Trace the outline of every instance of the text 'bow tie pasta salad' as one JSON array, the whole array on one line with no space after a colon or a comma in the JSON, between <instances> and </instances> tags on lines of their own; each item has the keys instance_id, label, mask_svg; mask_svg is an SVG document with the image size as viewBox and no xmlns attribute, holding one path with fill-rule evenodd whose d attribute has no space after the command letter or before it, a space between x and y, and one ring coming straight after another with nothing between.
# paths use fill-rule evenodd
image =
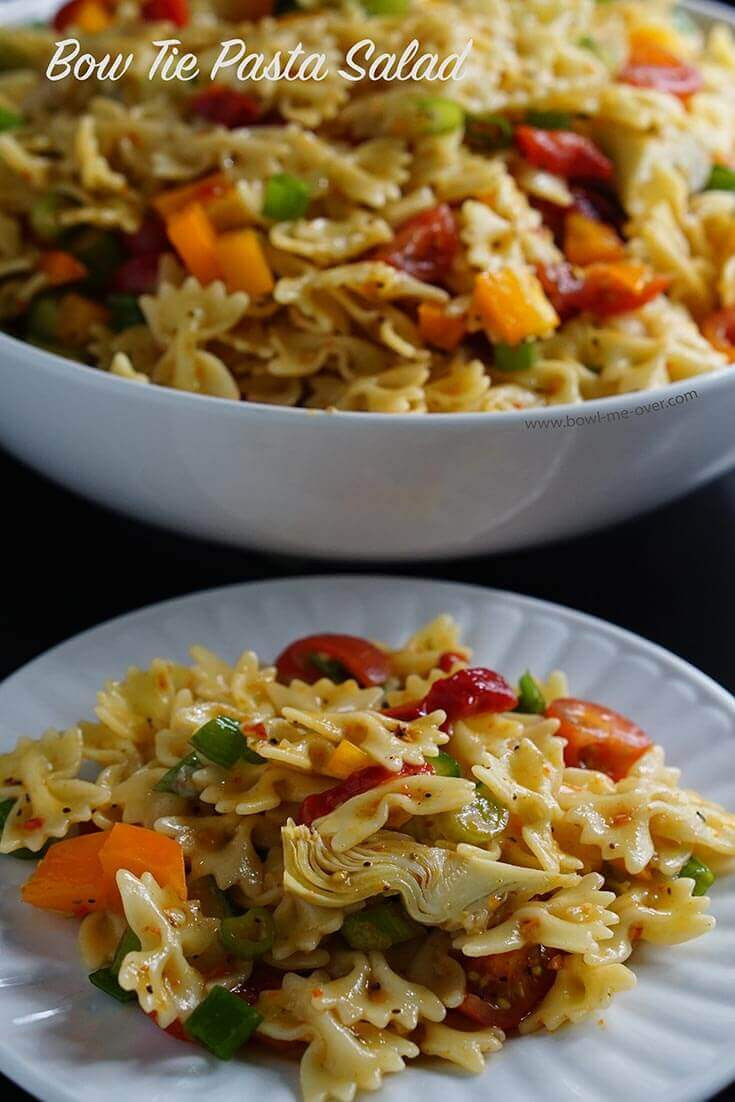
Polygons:
<instances>
[{"instance_id":1,"label":"text 'bow tie pasta salad'","mask_svg":"<svg viewBox=\"0 0 735 1102\"><path fill-rule=\"evenodd\" d=\"M564 675L554 671L545 682L525 673L516 688L494 670L473 666L452 619L442 615L395 650L344 634L314 635L294 642L268 667L248 650L231 666L205 648L193 647L191 668L160 660L105 686L98 696L97 720L19 744L0 758L2 853L43 857L21 891L26 903L81 918L81 951L94 985L121 1003L136 1000L159 1027L222 1058L252 1056L261 1044L301 1057L301 1083L305 1102L352 1099L358 1088L371 1090L421 1052L478 1073L509 1034L555 1029L599 1010L636 982L626 963L638 941L674 946L711 929L706 892L735 853L735 816L678 784L679 771L665 765L663 752L635 723L606 707L568 696Z\"/></svg>"},{"instance_id":2,"label":"text 'bow tie pasta salad'","mask_svg":"<svg viewBox=\"0 0 735 1102\"><path fill-rule=\"evenodd\" d=\"M216 396L315 409L387 412L504 411L618 395L725 369L735 357L735 42L724 24L704 30L663 0L346 0L69 0L48 25L0 30L0 323L13 335L130 380ZM165 38L197 62L178 78L151 67ZM455 79L437 80L411 57L463 58ZM224 40L246 43L243 63L216 69ZM70 60L49 79L47 67L63 39Z\"/></svg>"}]
</instances>

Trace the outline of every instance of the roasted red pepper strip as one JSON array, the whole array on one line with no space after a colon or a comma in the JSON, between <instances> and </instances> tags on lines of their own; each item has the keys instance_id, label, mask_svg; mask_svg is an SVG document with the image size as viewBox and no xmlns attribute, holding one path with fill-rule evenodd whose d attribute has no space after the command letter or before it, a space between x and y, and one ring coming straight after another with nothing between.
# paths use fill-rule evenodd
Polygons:
<instances>
[{"instance_id":1,"label":"roasted red pepper strip","mask_svg":"<svg viewBox=\"0 0 735 1102\"><path fill-rule=\"evenodd\" d=\"M160 22L169 21L180 27L186 26L189 22L188 0L146 0L141 9L141 16L144 21L151 22Z\"/></svg>"},{"instance_id":2,"label":"roasted red pepper strip","mask_svg":"<svg viewBox=\"0 0 735 1102\"><path fill-rule=\"evenodd\" d=\"M613 164L591 140L572 131L547 130L521 125L516 128L515 136L518 148L525 159L540 168L569 179L586 179L609 180L613 173Z\"/></svg>"},{"instance_id":3,"label":"roasted red pepper strip","mask_svg":"<svg viewBox=\"0 0 735 1102\"><path fill-rule=\"evenodd\" d=\"M561 698L552 702L546 710L546 716L560 720L558 734L567 740L564 755L566 766L599 770L617 781L627 776L630 769L646 750L652 745L652 741L641 728L625 717L611 709L586 701L572 698Z\"/></svg>"},{"instance_id":4,"label":"roasted red pepper strip","mask_svg":"<svg viewBox=\"0 0 735 1102\"><path fill-rule=\"evenodd\" d=\"M439 283L448 275L459 246L459 237L453 213L447 204L441 204L411 218L397 229L394 239L374 251L373 259L384 262L424 282Z\"/></svg>"},{"instance_id":5,"label":"roasted red pepper strip","mask_svg":"<svg viewBox=\"0 0 735 1102\"><path fill-rule=\"evenodd\" d=\"M443 730L457 720L480 714L510 711L517 706L518 698L509 683L499 674L487 668L476 667L460 670L448 677L435 681L423 699L398 706L382 713L403 722L408 722L439 709L443 710L447 717Z\"/></svg>"},{"instance_id":6,"label":"roasted red pepper strip","mask_svg":"<svg viewBox=\"0 0 735 1102\"><path fill-rule=\"evenodd\" d=\"M724 353L730 361L735 362L735 306L729 306L710 315L701 323L701 330L706 339L718 350Z\"/></svg>"},{"instance_id":7,"label":"roasted red pepper strip","mask_svg":"<svg viewBox=\"0 0 735 1102\"><path fill-rule=\"evenodd\" d=\"M391 669L389 657L367 640L349 635L337 634L323 634L304 637L295 641L282 651L275 663L280 681L289 682L297 678L308 683L313 683L324 675L324 666L317 660L323 658L338 664L363 687L383 684L390 677Z\"/></svg>"},{"instance_id":8,"label":"roasted red pepper strip","mask_svg":"<svg viewBox=\"0 0 735 1102\"><path fill-rule=\"evenodd\" d=\"M377 786L400 777L405 777L425 773L433 773L432 767L428 764L417 765L405 764L399 772L393 772L379 765L369 767L351 774L343 782L324 792L309 796L303 801L299 813L299 822L309 826L317 819L328 814L354 796L359 795Z\"/></svg>"},{"instance_id":9,"label":"roasted red pepper strip","mask_svg":"<svg viewBox=\"0 0 735 1102\"><path fill-rule=\"evenodd\" d=\"M233 89L216 87L200 92L190 102L190 109L197 116L230 129L248 126L258 120L261 114L261 105L257 99L247 94Z\"/></svg>"},{"instance_id":10,"label":"roasted red pepper strip","mask_svg":"<svg viewBox=\"0 0 735 1102\"><path fill-rule=\"evenodd\" d=\"M494 1026L507 1032L517 1029L521 1023L540 1003L554 983L557 965L561 954L544 946L526 946L518 950L476 958L461 958L467 974L470 991L458 1008L460 1014L480 1027Z\"/></svg>"}]
</instances>

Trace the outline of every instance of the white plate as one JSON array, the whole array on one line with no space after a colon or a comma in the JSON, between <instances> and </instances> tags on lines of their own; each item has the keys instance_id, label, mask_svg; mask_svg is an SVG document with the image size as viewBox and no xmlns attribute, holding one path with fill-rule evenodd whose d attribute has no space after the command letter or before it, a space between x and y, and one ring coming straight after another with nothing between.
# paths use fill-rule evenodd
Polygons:
<instances>
[{"instance_id":1,"label":"white plate","mask_svg":"<svg viewBox=\"0 0 735 1102\"><path fill-rule=\"evenodd\" d=\"M447 610L458 619L477 659L515 679L527 666L542 675L557 666L568 670L574 694L599 699L631 715L667 749L670 762L683 768L686 783L735 808L735 700L702 674L654 645L612 626L561 607L515 595L454 584L409 579L344 576L254 583L211 591L154 606L110 622L73 639L27 665L0 686L0 746L9 747L20 733L35 734L47 725L62 726L92 712L95 692L105 680L161 655L185 661L188 644L199 642L233 658L247 645L269 660L291 638L321 630L347 631L396 643L436 613ZM634 991L620 995L604 1017L560 1032L510 1041L479 1079L424 1065L387 1078L382 1096L387 1102L438 1101L448 1096L479 1102L488 1096L520 1102L583 1099L587 1102L692 1102L705 1098L735 1076L732 1006L735 1002L735 877L717 882L711 896L717 931L685 946L638 952L633 965L640 981ZM215 1102L267 1094L270 1102L296 1102L296 1065L261 1055L224 1064L163 1034L134 1009L113 1003L89 985L76 950L76 924L21 905L17 890L31 866L3 858L3 889L0 893L0 1069L47 1102L158 1102L172 1098Z\"/></svg>"}]
</instances>

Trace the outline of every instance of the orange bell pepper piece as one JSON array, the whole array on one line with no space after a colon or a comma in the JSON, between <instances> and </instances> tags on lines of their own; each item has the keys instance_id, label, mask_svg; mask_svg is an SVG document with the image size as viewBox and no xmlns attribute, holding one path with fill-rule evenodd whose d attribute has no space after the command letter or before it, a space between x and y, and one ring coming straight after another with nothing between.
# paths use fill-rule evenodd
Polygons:
<instances>
[{"instance_id":1,"label":"orange bell pepper piece","mask_svg":"<svg viewBox=\"0 0 735 1102\"><path fill-rule=\"evenodd\" d=\"M274 279L257 235L252 229L241 229L221 234L217 239L215 249L217 262L229 292L244 291L253 297L269 293L274 289Z\"/></svg>"},{"instance_id":2,"label":"orange bell pepper piece","mask_svg":"<svg viewBox=\"0 0 735 1102\"><path fill-rule=\"evenodd\" d=\"M39 263L39 270L45 275L52 286L58 286L83 279L88 275L88 268L69 253L59 250L53 250L42 254Z\"/></svg>"},{"instance_id":3,"label":"orange bell pepper piece","mask_svg":"<svg viewBox=\"0 0 735 1102\"><path fill-rule=\"evenodd\" d=\"M108 832L99 831L66 839L51 846L21 890L22 900L34 906L81 917L91 912L107 909L109 901L105 877L99 855L108 838Z\"/></svg>"},{"instance_id":4,"label":"orange bell pepper piece","mask_svg":"<svg viewBox=\"0 0 735 1102\"><path fill-rule=\"evenodd\" d=\"M161 887L170 887L183 899L187 899L187 891L183 850L176 841L147 828L124 823L116 823L106 836L105 844L100 848L99 859L103 873L106 893L110 908L120 911L122 907L115 874L122 868L139 877L144 872L150 872Z\"/></svg>"},{"instance_id":5,"label":"orange bell pepper piece","mask_svg":"<svg viewBox=\"0 0 735 1102\"><path fill-rule=\"evenodd\" d=\"M466 320L464 316L448 314L441 306L430 303L420 303L418 311L419 332L423 340L427 343L445 351L451 351L456 348L466 333Z\"/></svg>"},{"instance_id":6,"label":"orange bell pepper piece","mask_svg":"<svg viewBox=\"0 0 735 1102\"><path fill-rule=\"evenodd\" d=\"M151 203L165 221L176 212L194 202L199 202L205 206L210 201L221 198L233 189L232 183L226 173L218 172L187 185L161 192L152 199Z\"/></svg>"},{"instance_id":7,"label":"orange bell pepper piece","mask_svg":"<svg viewBox=\"0 0 735 1102\"><path fill-rule=\"evenodd\" d=\"M495 272L484 272L476 277L471 310L478 316L492 341L518 345L524 339L547 336L559 325L560 319L545 294L536 276L523 270L505 268Z\"/></svg>"},{"instance_id":8,"label":"orange bell pepper piece","mask_svg":"<svg viewBox=\"0 0 735 1102\"><path fill-rule=\"evenodd\" d=\"M216 250L217 238L215 230L199 202L191 202L169 216L166 227L169 239L180 256L189 272L205 285L222 276Z\"/></svg>"},{"instance_id":9,"label":"orange bell pepper piece","mask_svg":"<svg viewBox=\"0 0 735 1102\"><path fill-rule=\"evenodd\" d=\"M572 211L566 216L564 232L564 252L568 261L576 265L582 266L601 261L610 261L622 259L625 254L623 242L613 227L576 211Z\"/></svg>"}]
</instances>

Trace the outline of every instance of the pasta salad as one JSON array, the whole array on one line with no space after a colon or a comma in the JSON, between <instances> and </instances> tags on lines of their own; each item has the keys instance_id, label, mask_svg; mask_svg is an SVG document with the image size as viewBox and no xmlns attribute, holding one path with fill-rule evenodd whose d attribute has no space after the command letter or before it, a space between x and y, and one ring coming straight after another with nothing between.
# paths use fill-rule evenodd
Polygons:
<instances>
[{"instance_id":1,"label":"pasta salad","mask_svg":"<svg viewBox=\"0 0 735 1102\"><path fill-rule=\"evenodd\" d=\"M21 890L26 903L80 919L80 949L94 986L121 1003L135 1000L158 1027L223 1059L251 1054L262 1043L298 1057L304 1102L353 1099L357 1089L372 1089L421 1053L479 1073L509 1035L556 1029L598 1012L636 981L627 963L638 942L676 945L710 930L707 891L735 854L735 816L679 783L679 771L666 765L663 750L634 722L601 705L571 697L561 672L541 680L527 671L516 687L492 669L474 666L452 619L444 614L395 649L347 635L322 634L296 640L266 667L248 650L232 666L210 651L194 646L190 667L160 659L105 685L97 697L96 720L20 742L0 759L0 853L42 858Z\"/></svg>"},{"instance_id":2,"label":"pasta salad","mask_svg":"<svg viewBox=\"0 0 735 1102\"><path fill-rule=\"evenodd\" d=\"M343 0L68 0L49 26L0 29L0 323L10 334L125 378L213 396L316 409L380 412L483 412L579 402L654 387L726 368L735 357L735 42L724 24L704 32L665 0ZM441 58L467 54L455 80L357 78L343 76L346 57L365 39L379 55L401 56L412 44ZM317 79L272 79L228 67L208 79L223 42L232 37L266 60L298 49L324 54L326 72ZM150 74L158 43L166 38L199 59L196 82ZM87 67L58 81L45 76L58 41L78 41ZM119 55L133 61L112 79L94 66Z\"/></svg>"}]
</instances>

